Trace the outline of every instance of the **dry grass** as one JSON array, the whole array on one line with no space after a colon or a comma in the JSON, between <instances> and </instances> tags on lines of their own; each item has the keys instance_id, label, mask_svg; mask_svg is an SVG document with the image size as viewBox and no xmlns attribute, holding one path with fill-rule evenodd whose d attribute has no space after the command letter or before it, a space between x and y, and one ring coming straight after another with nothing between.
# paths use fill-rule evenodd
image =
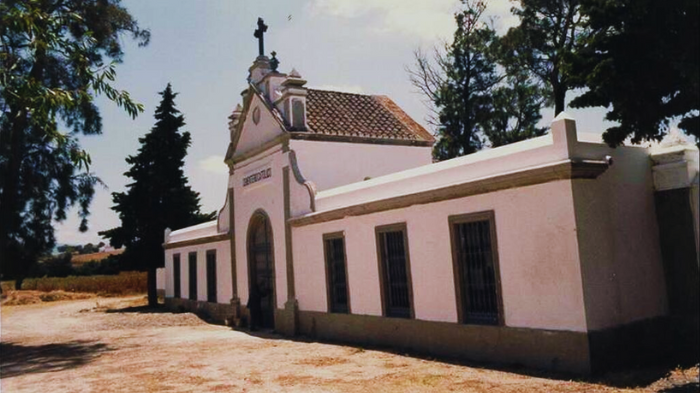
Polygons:
<instances>
[{"instance_id":1,"label":"dry grass","mask_svg":"<svg viewBox=\"0 0 700 393\"><path fill-rule=\"evenodd\" d=\"M118 275L90 276L71 276L64 278L59 278L55 277L28 279L24 280L22 287L23 290L30 290L46 292L57 291L94 293L103 296L119 296L131 294L147 293L147 272L123 272Z\"/></svg>"},{"instance_id":2,"label":"dry grass","mask_svg":"<svg viewBox=\"0 0 700 393\"><path fill-rule=\"evenodd\" d=\"M77 293L61 291L60 290L48 292L34 291L16 291L12 290L6 292L7 296L2 302L2 305L7 306L12 306L34 304L45 302L61 301L68 300L80 300L95 297L95 294L85 293Z\"/></svg>"},{"instance_id":3,"label":"dry grass","mask_svg":"<svg viewBox=\"0 0 700 393\"><path fill-rule=\"evenodd\" d=\"M74 265L78 265L89 262L94 261L100 261L112 255L118 255L124 252L123 248L118 250L115 250L106 252L90 253L92 254L73 255L70 262Z\"/></svg>"},{"instance_id":4,"label":"dry grass","mask_svg":"<svg viewBox=\"0 0 700 393\"><path fill-rule=\"evenodd\" d=\"M295 364L300 365L306 365L316 367L320 367L329 366L347 363L349 361L343 358L337 357L331 357L325 356L323 357L317 357L305 359L295 362Z\"/></svg>"}]
</instances>

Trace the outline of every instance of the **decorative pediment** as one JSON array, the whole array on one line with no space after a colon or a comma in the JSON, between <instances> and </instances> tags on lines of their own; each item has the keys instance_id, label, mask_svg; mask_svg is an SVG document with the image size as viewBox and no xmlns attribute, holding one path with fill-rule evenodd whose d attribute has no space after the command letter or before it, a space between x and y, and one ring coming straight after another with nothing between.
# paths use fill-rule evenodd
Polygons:
<instances>
[{"instance_id":1,"label":"decorative pediment","mask_svg":"<svg viewBox=\"0 0 700 393\"><path fill-rule=\"evenodd\" d=\"M250 157L252 153L258 153L261 147L270 147L280 142L286 134L286 127L282 116L277 109L271 106L260 91L251 83L246 93L242 110L235 120L231 132L231 142L228 149L225 160L230 166L239 161ZM235 110L232 119L236 115Z\"/></svg>"}]
</instances>

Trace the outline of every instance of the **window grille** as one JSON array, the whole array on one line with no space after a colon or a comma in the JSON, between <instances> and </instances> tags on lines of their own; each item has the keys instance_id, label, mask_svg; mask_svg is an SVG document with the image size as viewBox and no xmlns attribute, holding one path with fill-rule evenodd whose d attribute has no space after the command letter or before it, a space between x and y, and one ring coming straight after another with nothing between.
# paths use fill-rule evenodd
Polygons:
<instances>
[{"instance_id":1,"label":"window grille","mask_svg":"<svg viewBox=\"0 0 700 393\"><path fill-rule=\"evenodd\" d=\"M456 255L457 270L461 295L461 304L464 323L472 324L493 325L499 324L499 303L497 277L494 250L492 246L492 221L488 219L454 223L453 231Z\"/></svg>"},{"instance_id":2,"label":"window grille","mask_svg":"<svg viewBox=\"0 0 700 393\"><path fill-rule=\"evenodd\" d=\"M174 298L181 298L181 269L180 254L175 254L173 257L173 265L174 287Z\"/></svg>"},{"instance_id":3,"label":"window grille","mask_svg":"<svg viewBox=\"0 0 700 393\"><path fill-rule=\"evenodd\" d=\"M197 300L197 252L190 252L189 255L189 300Z\"/></svg>"},{"instance_id":4,"label":"window grille","mask_svg":"<svg viewBox=\"0 0 700 393\"><path fill-rule=\"evenodd\" d=\"M344 243L344 239L341 235L337 237L327 237L324 241L324 246L325 250L328 287L329 307L330 312L335 313L349 313L348 290L346 272L346 261Z\"/></svg>"},{"instance_id":5,"label":"window grille","mask_svg":"<svg viewBox=\"0 0 700 393\"><path fill-rule=\"evenodd\" d=\"M206 254L207 268L207 301L213 303L217 303L217 287L216 264L216 250L208 250Z\"/></svg>"},{"instance_id":6,"label":"window grille","mask_svg":"<svg viewBox=\"0 0 700 393\"><path fill-rule=\"evenodd\" d=\"M411 318L411 312L410 285L407 255L404 230L388 230L378 232L378 244L380 255L380 262L382 273L384 305L386 316L392 317Z\"/></svg>"}]
</instances>

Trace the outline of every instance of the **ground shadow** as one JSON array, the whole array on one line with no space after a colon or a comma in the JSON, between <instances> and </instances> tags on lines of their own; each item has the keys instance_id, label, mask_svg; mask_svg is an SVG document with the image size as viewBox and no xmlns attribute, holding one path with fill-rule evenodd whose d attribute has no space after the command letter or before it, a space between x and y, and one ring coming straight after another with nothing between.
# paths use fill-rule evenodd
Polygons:
<instances>
[{"instance_id":1,"label":"ground shadow","mask_svg":"<svg viewBox=\"0 0 700 393\"><path fill-rule=\"evenodd\" d=\"M8 378L25 374L59 371L80 367L93 361L103 353L110 350L106 344L92 341L71 341L71 342L30 346L4 342L0 343L0 377Z\"/></svg>"},{"instance_id":2,"label":"ground shadow","mask_svg":"<svg viewBox=\"0 0 700 393\"><path fill-rule=\"evenodd\" d=\"M327 343L345 346L355 351L372 350L403 356L408 356L421 359L485 370L494 370L518 374L525 376L567 381L572 380L581 382L599 384L620 389L643 388L669 376L677 367L687 368L695 365L695 363L678 364L664 363L632 367L584 377L569 373L537 370L517 364L507 363L478 362L452 358L427 356L419 352L409 351L383 346L362 345L334 340L322 340L314 337L301 335L291 337L282 335L270 330L251 331L246 328L235 328L234 330L251 336L268 340L282 340L307 343ZM162 306L154 307L145 305L106 310L107 313L167 313L190 312L185 310L175 311ZM662 387L661 392L672 393L698 392L698 380L687 380L669 383ZM207 323L213 322L207 316L198 312L192 313Z\"/></svg>"},{"instance_id":3,"label":"ground shadow","mask_svg":"<svg viewBox=\"0 0 700 393\"><path fill-rule=\"evenodd\" d=\"M641 366L602 373L590 376L582 376L570 373L538 370L517 364L487 362L483 361L479 362L453 358L428 356L418 352L402 350L390 347L366 345L330 340L320 340L307 336L301 336L287 337L271 331L250 331L244 328L236 330L254 337L271 340L283 340L308 343L326 343L344 346L359 353L365 350L379 351L400 356L409 356L414 358L467 367L475 369L501 371L530 377L543 378L552 380L571 381L604 385L610 387L621 389L645 388L661 379L666 378L678 367L685 368L694 367L695 363L679 364L666 364L662 363L648 366ZM698 380L689 380L664 383L659 392L674 393L698 392Z\"/></svg>"},{"instance_id":4,"label":"ground shadow","mask_svg":"<svg viewBox=\"0 0 700 393\"><path fill-rule=\"evenodd\" d=\"M134 306L119 308L112 308L104 310L107 313L173 313L173 311L166 308L161 305L155 306L142 305L140 306Z\"/></svg>"}]
</instances>

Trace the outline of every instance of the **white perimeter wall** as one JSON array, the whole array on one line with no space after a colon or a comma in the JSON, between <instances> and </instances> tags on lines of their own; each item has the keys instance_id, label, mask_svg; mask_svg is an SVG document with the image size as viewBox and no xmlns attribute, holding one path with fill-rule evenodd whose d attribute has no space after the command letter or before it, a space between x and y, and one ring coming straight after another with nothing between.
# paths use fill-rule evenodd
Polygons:
<instances>
[{"instance_id":1,"label":"white perimeter wall","mask_svg":"<svg viewBox=\"0 0 700 393\"><path fill-rule=\"evenodd\" d=\"M207 250L216 250L217 299L217 303L229 303L232 297L230 250L230 245L229 241L221 241L217 242L165 250L165 266L167 274L165 282L166 297L174 297L173 255L178 253L180 254L181 282L181 287L180 292L181 298L189 299L189 253L193 251L197 251L197 300L203 301L207 301L207 285L206 262L206 254Z\"/></svg>"},{"instance_id":2,"label":"white perimeter wall","mask_svg":"<svg viewBox=\"0 0 700 393\"><path fill-rule=\"evenodd\" d=\"M353 314L381 315L380 285L374 230L376 226L402 222L407 222L408 238L416 319L435 321L457 322L457 315L448 216L494 210L496 226L506 326L561 330L586 331L586 324L576 234L571 180L564 180L543 184L383 212L295 228L293 232L296 294L301 310L327 312L325 269L322 238L323 233L345 231L351 310Z\"/></svg>"},{"instance_id":3,"label":"white perimeter wall","mask_svg":"<svg viewBox=\"0 0 700 393\"><path fill-rule=\"evenodd\" d=\"M336 142L290 140L290 148L296 152L299 167L304 177L313 182L320 191L352 183L362 181L367 177L376 177L432 163L432 147L401 146Z\"/></svg>"},{"instance_id":4,"label":"white perimeter wall","mask_svg":"<svg viewBox=\"0 0 700 393\"><path fill-rule=\"evenodd\" d=\"M593 156L612 155L614 164L596 180L574 180L573 186L587 317L588 330L597 330L667 314L667 298L654 201L654 190L650 159L646 149L625 147L611 149L604 145L594 144L579 144Z\"/></svg>"}]
</instances>

